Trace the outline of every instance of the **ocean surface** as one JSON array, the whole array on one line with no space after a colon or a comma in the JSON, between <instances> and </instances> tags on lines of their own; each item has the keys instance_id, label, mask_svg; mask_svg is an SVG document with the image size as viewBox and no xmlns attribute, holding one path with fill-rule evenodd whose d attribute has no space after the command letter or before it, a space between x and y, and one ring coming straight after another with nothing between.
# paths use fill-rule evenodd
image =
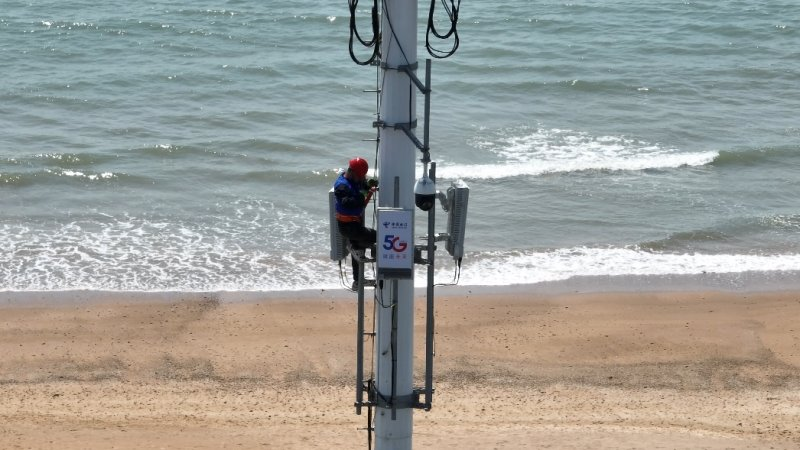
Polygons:
<instances>
[{"instance_id":1,"label":"ocean surface","mask_svg":"<svg viewBox=\"0 0 800 450\"><path fill-rule=\"evenodd\" d=\"M208 1L3 1L0 25L0 290L261 291L337 288L340 284L340 267L329 259L327 193L340 167L357 154L374 162L376 97L377 69L353 64L347 50L349 13L346 2L250 0ZM431 155L438 164L440 188L461 177L471 188L461 285L507 285L565 280L580 276L787 273L800 270L800 5L795 1L565 1L465 1L459 15L460 48L453 57L432 63ZM456 269L441 249L437 283L451 282ZM423 26L428 6L420 6L420 59L425 58ZM359 21L367 32L370 2L361 1ZM420 213L416 230L426 230Z\"/></svg>"}]
</instances>

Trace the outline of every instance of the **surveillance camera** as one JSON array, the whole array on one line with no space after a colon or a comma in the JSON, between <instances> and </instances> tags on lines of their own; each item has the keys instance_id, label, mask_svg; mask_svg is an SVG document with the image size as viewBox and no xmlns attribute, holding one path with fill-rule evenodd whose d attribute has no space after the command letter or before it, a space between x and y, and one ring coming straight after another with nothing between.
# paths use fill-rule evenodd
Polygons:
<instances>
[{"instance_id":1,"label":"surveillance camera","mask_svg":"<svg viewBox=\"0 0 800 450\"><path fill-rule=\"evenodd\" d=\"M423 175L423 177L417 180L414 190L415 196L415 205L423 211L429 211L434 206L436 199L436 188L435 184L427 175Z\"/></svg>"}]
</instances>

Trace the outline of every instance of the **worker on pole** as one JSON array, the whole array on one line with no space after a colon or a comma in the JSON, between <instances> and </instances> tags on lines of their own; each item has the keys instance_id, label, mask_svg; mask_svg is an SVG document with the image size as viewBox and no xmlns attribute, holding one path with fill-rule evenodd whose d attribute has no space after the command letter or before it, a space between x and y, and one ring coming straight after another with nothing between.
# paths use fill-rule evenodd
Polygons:
<instances>
[{"instance_id":1,"label":"worker on pole","mask_svg":"<svg viewBox=\"0 0 800 450\"><path fill-rule=\"evenodd\" d=\"M347 169L341 173L334 184L335 208L335 215L340 233L350 241L351 248L357 250L374 249L376 241L376 231L365 226L365 209L377 188L377 179L366 179L369 168L368 163L365 159L358 157L350 160ZM357 259L354 255L352 259L353 273L353 289L355 289L358 283L359 268Z\"/></svg>"}]
</instances>

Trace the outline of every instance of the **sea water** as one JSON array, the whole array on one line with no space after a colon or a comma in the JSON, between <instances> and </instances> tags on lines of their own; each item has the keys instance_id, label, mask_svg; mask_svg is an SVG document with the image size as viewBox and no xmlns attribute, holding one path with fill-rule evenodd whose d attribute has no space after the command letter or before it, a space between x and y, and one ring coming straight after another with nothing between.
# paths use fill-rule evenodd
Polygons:
<instances>
[{"instance_id":1,"label":"sea water","mask_svg":"<svg viewBox=\"0 0 800 450\"><path fill-rule=\"evenodd\" d=\"M83 289L141 291L279 290L332 288L340 284L340 268L329 259L327 191L350 157L365 156L374 166L376 97L377 68L354 65L347 51L349 14L346 2L249 0L211 1L66 2L5 0L0 21L0 291ZM453 57L432 63L431 156L437 162L440 189L459 177L471 187L462 285L512 285L592 276L792 273L800 269L800 5L792 1L623 1L545 2L515 0L462 2L458 24L461 46ZM441 249L437 282L451 282L456 268ZM362 32L368 32L369 3L362 0L358 13ZM428 3L420 5L420 59ZM417 235L427 228L418 213Z\"/></svg>"}]
</instances>

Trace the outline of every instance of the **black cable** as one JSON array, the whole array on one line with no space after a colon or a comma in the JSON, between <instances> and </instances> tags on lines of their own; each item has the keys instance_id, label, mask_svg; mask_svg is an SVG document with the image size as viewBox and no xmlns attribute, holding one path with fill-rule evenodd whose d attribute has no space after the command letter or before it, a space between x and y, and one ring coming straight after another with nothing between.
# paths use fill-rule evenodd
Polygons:
<instances>
[{"instance_id":1,"label":"black cable","mask_svg":"<svg viewBox=\"0 0 800 450\"><path fill-rule=\"evenodd\" d=\"M375 291L376 291L375 299L377 303L382 309L394 308L396 304L392 303L388 304L388 305L384 303L383 291L383 287L379 286Z\"/></svg>"},{"instance_id":2,"label":"black cable","mask_svg":"<svg viewBox=\"0 0 800 450\"><path fill-rule=\"evenodd\" d=\"M373 419L372 415L373 417L372 407L368 406L367 424L368 438L368 450L372 450L373 449L372 440L372 436L373 424L372 426Z\"/></svg>"},{"instance_id":3,"label":"black cable","mask_svg":"<svg viewBox=\"0 0 800 450\"><path fill-rule=\"evenodd\" d=\"M386 3L386 0L381 0L383 7L383 12L386 16L386 21L389 26L391 34L395 41L406 63L406 65L410 65L410 62L393 28L391 17L390 17ZM392 48L390 44L387 49ZM388 60L388 54L387 57Z\"/></svg>"},{"instance_id":4,"label":"black cable","mask_svg":"<svg viewBox=\"0 0 800 450\"><path fill-rule=\"evenodd\" d=\"M391 363L392 361L391 374L391 402L393 415L392 418L394 420L395 405L394 404L397 385L397 348L398 312L397 285L398 281L395 281L393 293L392 324L390 339L390 346L392 354Z\"/></svg>"},{"instance_id":5,"label":"black cable","mask_svg":"<svg viewBox=\"0 0 800 450\"><path fill-rule=\"evenodd\" d=\"M436 28L434 19L436 4L436 0L431 0L426 33L426 48L429 54L435 58L446 58L454 54L459 47L460 41L457 29L458 16L461 0L444 0L440 0L448 16L450 24L449 28L446 33L439 33ZM448 50L440 50L434 47L431 41L431 33L436 39L445 40L452 38L452 47ZM450 5L448 8L448 2L449 1Z\"/></svg>"},{"instance_id":6,"label":"black cable","mask_svg":"<svg viewBox=\"0 0 800 450\"><path fill-rule=\"evenodd\" d=\"M345 274L343 269L342 260L338 261L339 267L339 273L341 285L342 287L351 292L356 292L356 290L352 289L350 285L347 284ZM345 266L346 268L346 264L345 262Z\"/></svg>"},{"instance_id":7,"label":"black cable","mask_svg":"<svg viewBox=\"0 0 800 450\"><path fill-rule=\"evenodd\" d=\"M453 286L458 285L460 280L461 270L461 263L462 259L460 258L456 260L456 264L454 272L453 279L451 282L447 283L434 284L434 286L441 287Z\"/></svg>"},{"instance_id":8,"label":"black cable","mask_svg":"<svg viewBox=\"0 0 800 450\"><path fill-rule=\"evenodd\" d=\"M356 20L357 5L359 0L348 0L350 15L350 20L349 24L350 32L348 48L351 58L356 64L363 65L367 65L371 64L380 57L380 21L378 11L378 0L373 0L373 5L371 13L372 37L369 41L363 39L358 31ZM372 54L368 59L364 60L359 59L355 54L354 49L354 36L361 45L367 48L372 48Z\"/></svg>"},{"instance_id":9,"label":"black cable","mask_svg":"<svg viewBox=\"0 0 800 450\"><path fill-rule=\"evenodd\" d=\"M414 86L412 82L410 77L408 77L408 118L407 122L408 122L410 128L413 118L412 108L414 97Z\"/></svg>"}]
</instances>

